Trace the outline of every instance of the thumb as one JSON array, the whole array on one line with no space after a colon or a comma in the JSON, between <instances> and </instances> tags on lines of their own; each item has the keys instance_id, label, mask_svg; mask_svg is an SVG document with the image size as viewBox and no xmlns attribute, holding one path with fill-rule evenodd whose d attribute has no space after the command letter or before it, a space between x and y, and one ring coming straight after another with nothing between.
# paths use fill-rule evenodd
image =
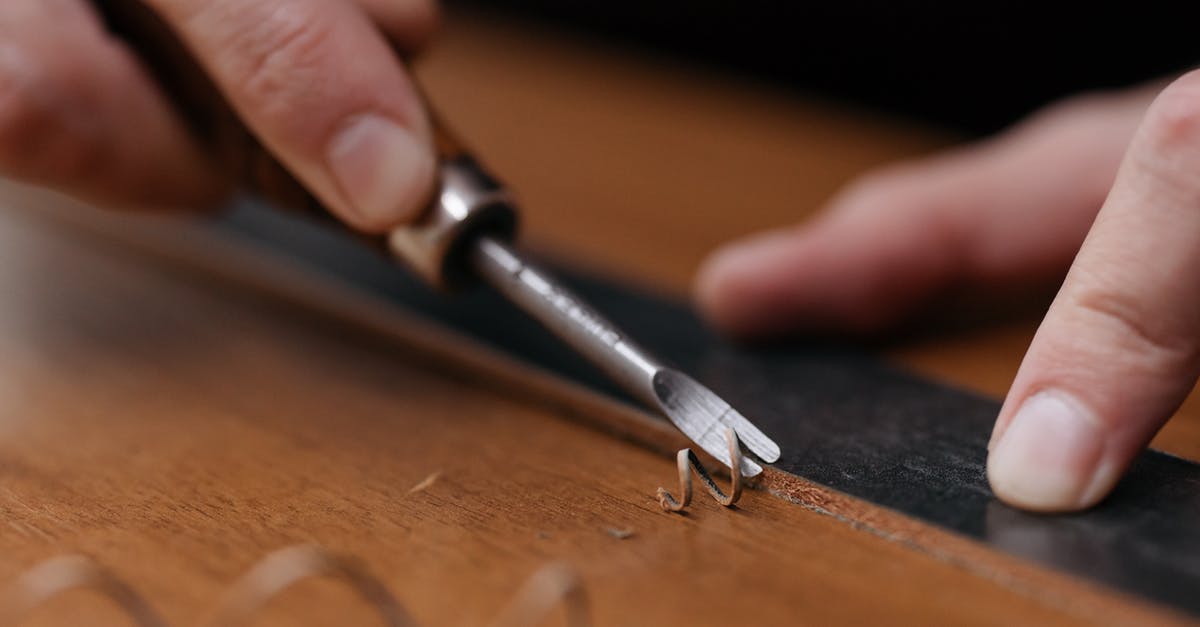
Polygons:
<instances>
[{"instance_id":1,"label":"thumb","mask_svg":"<svg viewBox=\"0 0 1200 627\"><path fill-rule=\"evenodd\" d=\"M1039 511L1068 511L1089 507L1106 496L1135 457L1184 400L1200 373L1200 293L1196 281L1200 274L1200 73L1192 72L1166 88L1151 106L1127 153L1115 183L1062 288L1034 338L1001 411L989 447L988 476L996 496L1015 506Z\"/></svg>"}]
</instances>

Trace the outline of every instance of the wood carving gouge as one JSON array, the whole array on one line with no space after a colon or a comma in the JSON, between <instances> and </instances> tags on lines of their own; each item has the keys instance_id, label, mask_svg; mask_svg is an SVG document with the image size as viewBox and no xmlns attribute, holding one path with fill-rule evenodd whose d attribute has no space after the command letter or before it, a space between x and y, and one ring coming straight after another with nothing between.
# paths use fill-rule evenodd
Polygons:
<instances>
[{"instance_id":1,"label":"wood carving gouge","mask_svg":"<svg viewBox=\"0 0 1200 627\"><path fill-rule=\"evenodd\" d=\"M453 288L478 280L491 286L598 367L641 402L662 413L704 451L729 467L732 463L724 431L731 427L745 447L765 463L780 459L780 447L712 391L685 374L660 362L588 305L547 274L526 261L512 246L517 224L515 207L508 192L481 168L434 118L435 146L440 164L438 188L419 221L394 230L378 243L434 287ZM138 50L164 88L190 122L196 134L230 170L230 174L249 189L280 206L307 208L328 216L315 199L255 139L165 24L136 0L94 0L111 29ZM743 455L740 472L747 477L761 473L761 465Z\"/></svg>"}]
</instances>

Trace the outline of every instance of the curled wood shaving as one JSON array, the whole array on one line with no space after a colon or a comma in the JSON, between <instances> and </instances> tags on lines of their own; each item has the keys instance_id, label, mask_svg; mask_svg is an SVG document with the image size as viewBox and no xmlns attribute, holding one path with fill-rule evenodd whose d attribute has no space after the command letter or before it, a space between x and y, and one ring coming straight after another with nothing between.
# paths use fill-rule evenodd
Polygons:
<instances>
[{"instance_id":1,"label":"curled wood shaving","mask_svg":"<svg viewBox=\"0 0 1200 627\"><path fill-rule=\"evenodd\" d=\"M355 560L333 554L317 546L302 545L283 549L267 555L232 585L208 623L212 627L236 627L250 624L257 613L272 600L299 582L318 577L331 578L345 583L376 611L387 627L408 627L417 625L383 584ZM168 627L166 623L135 590L91 558L74 555L49 559L25 571L9 588L0 607L0 626L15 626L33 610L70 590L85 589L96 591L116 603L138 627ZM541 624L555 607L564 606L568 627L590 627L590 605L581 581L575 571L563 564L550 564L534 573L492 625L496 627L530 627Z\"/></svg>"},{"instance_id":2,"label":"curled wood shaving","mask_svg":"<svg viewBox=\"0 0 1200 627\"><path fill-rule=\"evenodd\" d=\"M723 506L730 507L739 500L742 489L742 479L740 467L742 458L739 439L734 430L727 428L725 434L729 449L731 464L730 472L731 480L731 488L728 496L723 492L689 447L681 450L677 453L677 465L680 483L681 498L677 499L663 487L659 487L656 494L660 506L667 512L681 512L691 503L693 491L691 476L691 471L695 472L715 500Z\"/></svg>"},{"instance_id":3,"label":"curled wood shaving","mask_svg":"<svg viewBox=\"0 0 1200 627\"><path fill-rule=\"evenodd\" d=\"M591 626L589 601L580 579L574 570L565 564L553 563L543 567L532 575L508 607L491 623L491 627L522 627L542 624L548 614L561 603L566 613L566 624L570 627L587 627Z\"/></svg>"},{"instance_id":4,"label":"curled wood shaving","mask_svg":"<svg viewBox=\"0 0 1200 627\"><path fill-rule=\"evenodd\" d=\"M93 591L112 601L139 627L166 627L166 623L134 589L91 558L81 555L68 555L49 559L34 566L22 573L9 589L0 610L0 625L16 625L33 610L69 591L82 589Z\"/></svg>"},{"instance_id":5,"label":"curled wood shaving","mask_svg":"<svg viewBox=\"0 0 1200 627\"><path fill-rule=\"evenodd\" d=\"M319 547L303 545L279 550L266 556L257 563L231 587L219 606L211 623L212 627L232 627L248 624L251 618L272 599L299 582L316 577L327 577L343 582L353 589L362 599L374 608L388 627L411 627L416 625L383 584L356 561L332 554Z\"/></svg>"}]
</instances>

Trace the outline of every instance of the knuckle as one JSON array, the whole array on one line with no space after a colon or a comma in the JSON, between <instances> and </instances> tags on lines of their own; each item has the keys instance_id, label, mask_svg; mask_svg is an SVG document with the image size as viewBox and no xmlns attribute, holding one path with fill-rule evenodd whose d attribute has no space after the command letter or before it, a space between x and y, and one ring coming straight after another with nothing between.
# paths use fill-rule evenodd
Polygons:
<instances>
[{"instance_id":1,"label":"knuckle","mask_svg":"<svg viewBox=\"0 0 1200 627\"><path fill-rule=\"evenodd\" d=\"M413 28L415 32L423 36L424 39L428 39L440 26L442 19L442 15L439 4L431 0L416 0L414 3L413 16Z\"/></svg>"},{"instance_id":2,"label":"knuckle","mask_svg":"<svg viewBox=\"0 0 1200 627\"><path fill-rule=\"evenodd\" d=\"M407 27L403 29L405 36L402 43L407 50L414 51L423 48L428 44L439 28L442 18L438 4L430 0L418 0L411 3L412 7L406 17Z\"/></svg>"},{"instance_id":3,"label":"knuckle","mask_svg":"<svg viewBox=\"0 0 1200 627\"><path fill-rule=\"evenodd\" d=\"M358 0L360 5L376 20L394 42L407 52L415 52L425 46L437 30L441 20L441 15L438 4L432 0Z\"/></svg>"},{"instance_id":4,"label":"knuckle","mask_svg":"<svg viewBox=\"0 0 1200 627\"><path fill-rule=\"evenodd\" d=\"M95 166L103 163L94 145L87 140L82 124L70 124L64 119L70 116L71 98L64 78L48 71L31 56L20 56L21 52L0 47L0 168L9 175L34 181L64 181L88 172Z\"/></svg>"},{"instance_id":5,"label":"knuckle","mask_svg":"<svg viewBox=\"0 0 1200 627\"><path fill-rule=\"evenodd\" d=\"M7 162L11 161L10 157L24 145L30 144L31 133L45 124L46 110L34 95L34 84L43 80L29 75L29 72L17 73L10 68L12 64L0 63L0 161ZM8 49L0 49L0 60L6 59L17 52Z\"/></svg>"},{"instance_id":6,"label":"knuckle","mask_svg":"<svg viewBox=\"0 0 1200 627\"><path fill-rule=\"evenodd\" d=\"M67 185L96 178L109 170L112 156L108 146L97 140L95 125L89 122L85 110L80 107L80 94L77 88L78 75L61 68L54 70L39 62L37 56L17 48L0 44L0 168L5 174L32 182L56 185Z\"/></svg>"},{"instance_id":7,"label":"knuckle","mask_svg":"<svg viewBox=\"0 0 1200 627\"><path fill-rule=\"evenodd\" d=\"M1087 289L1077 294L1073 300L1075 307L1087 317L1090 324L1098 324L1105 327L1105 336L1110 338L1123 355L1136 360L1145 365L1148 370L1165 373L1177 372L1194 365L1198 357L1197 342L1193 333L1175 324L1169 317L1157 316L1148 309L1148 304L1137 298L1103 289Z\"/></svg>"},{"instance_id":8,"label":"knuckle","mask_svg":"<svg viewBox=\"0 0 1200 627\"><path fill-rule=\"evenodd\" d=\"M1159 147L1173 153L1187 147L1200 148L1200 69L1184 75L1169 85L1161 92L1148 112L1145 122L1152 141Z\"/></svg>"},{"instance_id":9,"label":"knuckle","mask_svg":"<svg viewBox=\"0 0 1200 627\"><path fill-rule=\"evenodd\" d=\"M851 210L877 211L906 201L909 194L905 184L905 178L898 166L891 166L886 168L869 172L852 181L838 196L834 203L836 206Z\"/></svg>"},{"instance_id":10,"label":"knuckle","mask_svg":"<svg viewBox=\"0 0 1200 627\"><path fill-rule=\"evenodd\" d=\"M14 90L0 82L0 166L8 166L16 161L21 146L29 144L30 133L39 123L37 110L19 90Z\"/></svg>"},{"instance_id":11,"label":"knuckle","mask_svg":"<svg viewBox=\"0 0 1200 627\"><path fill-rule=\"evenodd\" d=\"M937 200L937 195L929 193L932 172L928 163L920 161L902 161L880 167L863 174L851 182L840 196L838 204L850 207L860 207L868 211L908 210L927 206L933 200Z\"/></svg>"},{"instance_id":12,"label":"knuckle","mask_svg":"<svg viewBox=\"0 0 1200 627\"><path fill-rule=\"evenodd\" d=\"M234 40L223 52L231 65L236 68L231 75L238 91L237 97L244 100L245 104L262 112L287 106L300 94L309 90L316 80L326 52L332 44L334 30L329 17L323 14L322 3L286 2L280 4L264 15L247 15L247 24L233 33Z\"/></svg>"},{"instance_id":13,"label":"knuckle","mask_svg":"<svg viewBox=\"0 0 1200 627\"><path fill-rule=\"evenodd\" d=\"M844 190L832 203L832 209L846 219L868 220L873 221L885 219L905 234L912 235L914 230L921 230L925 235L914 239L942 246L947 255L958 250L960 241L968 231L964 231L964 220L970 216L962 210L962 203L956 200L959 196L946 188L942 182L945 177L937 164L917 161L893 164L863 175Z\"/></svg>"}]
</instances>

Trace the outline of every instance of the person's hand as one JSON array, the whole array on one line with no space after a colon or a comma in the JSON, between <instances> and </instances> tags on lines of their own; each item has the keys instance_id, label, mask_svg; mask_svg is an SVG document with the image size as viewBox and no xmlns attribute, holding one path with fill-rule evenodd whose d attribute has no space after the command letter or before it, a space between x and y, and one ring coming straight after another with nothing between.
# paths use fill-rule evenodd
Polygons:
<instances>
[{"instance_id":1,"label":"person's hand","mask_svg":"<svg viewBox=\"0 0 1200 627\"><path fill-rule=\"evenodd\" d=\"M257 138L316 196L340 218L363 231L380 232L414 217L432 186L435 166L429 120L406 72L392 46L414 51L429 37L437 19L433 0L144 0L184 42ZM194 139L139 59L121 41L109 35L89 0L0 0L0 175L58 189L105 205L202 206L217 203L233 187Z\"/></svg>"},{"instance_id":2,"label":"person's hand","mask_svg":"<svg viewBox=\"0 0 1200 627\"><path fill-rule=\"evenodd\" d=\"M854 183L811 223L736 243L715 254L700 271L697 299L713 323L731 334L757 337L785 332L827 330L869 333L885 330L946 289L965 285L1006 286L1052 278L1071 267L1027 354L998 417L989 448L988 477L998 498L1030 510L1065 511L1089 507L1106 496L1134 458L1183 401L1200 375L1200 72L1192 72L1162 89L1083 97L1056 105L996 139L948 154L888 168Z\"/></svg>"}]
</instances>

